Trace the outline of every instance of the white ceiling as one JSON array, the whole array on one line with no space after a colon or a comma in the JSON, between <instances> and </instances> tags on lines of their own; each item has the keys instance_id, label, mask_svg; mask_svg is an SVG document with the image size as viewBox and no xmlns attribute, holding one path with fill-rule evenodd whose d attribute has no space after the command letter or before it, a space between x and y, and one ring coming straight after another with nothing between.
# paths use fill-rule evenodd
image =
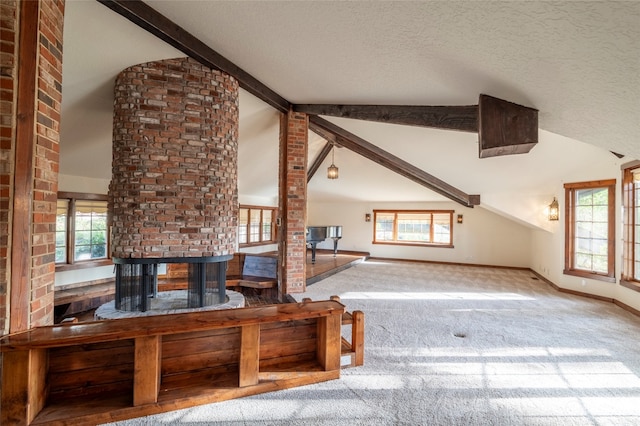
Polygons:
<instances>
[{"instance_id":1,"label":"white ceiling","mask_svg":"<svg viewBox=\"0 0 640 426\"><path fill-rule=\"evenodd\" d=\"M480 92L539 110L540 143L528 154L479 160L476 134L328 118L333 122L470 194L522 192L552 193L562 169L587 166L595 158L603 158L609 150L626 155L628 159L640 158L640 2L451 2L413 2L147 1L147 3L293 103L397 104L410 105L476 105ZM110 179L113 80L120 70L137 63L184 55L95 1L67 0L65 12L61 165L62 174ZM365 199L369 201L442 200L440 196L342 148L334 152L341 178L333 182L323 177L330 157L308 185L311 199ZM239 185L241 194L274 198L277 192L278 113L243 90L240 98ZM310 162L323 144L320 138L310 133ZM87 158L104 158L97 166Z\"/></svg>"}]
</instances>

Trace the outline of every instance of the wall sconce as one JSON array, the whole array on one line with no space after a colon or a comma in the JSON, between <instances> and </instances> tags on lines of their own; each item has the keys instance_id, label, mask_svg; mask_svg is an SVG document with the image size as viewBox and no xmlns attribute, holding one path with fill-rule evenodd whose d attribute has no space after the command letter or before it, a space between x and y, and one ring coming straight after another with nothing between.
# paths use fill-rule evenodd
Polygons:
<instances>
[{"instance_id":1,"label":"wall sconce","mask_svg":"<svg viewBox=\"0 0 640 426\"><path fill-rule=\"evenodd\" d=\"M333 146L332 149L332 162L330 166L328 167L327 172L327 178L330 179L337 179L339 176L339 170L337 166L335 166L334 161L334 154L335 146Z\"/></svg>"},{"instance_id":2,"label":"wall sconce","mask_svg":"<svg viewBox=\"0 0 640 426\"><path fill-rule=\"evenodd\" d=\"M463 222L463 216L462 214L458 214L457 217L457 223L462 224Z\"/></svg>"},{"instance_id":3,"label":"wall sconce","mask_svg":"<svg viewBox=\"0 0 640 426\"><path fill-rule=\"evenodd\" d=\"M550 221L555 221L559 220L559 206L557 201L555 197L554 196L553 200L549 206L549 210L548 219Z\"/></svg>"},{"instance_id":4,"label":"wall sconce","mask_svg":"<svg viewBox=\"0 0 640 426\"><path fill-rule=\"evenodd\" d=\"M370 222L371 220L371 215L370 213L366 213L365 216L365 220L366 222Z\"/></svg>"}]
</instances>

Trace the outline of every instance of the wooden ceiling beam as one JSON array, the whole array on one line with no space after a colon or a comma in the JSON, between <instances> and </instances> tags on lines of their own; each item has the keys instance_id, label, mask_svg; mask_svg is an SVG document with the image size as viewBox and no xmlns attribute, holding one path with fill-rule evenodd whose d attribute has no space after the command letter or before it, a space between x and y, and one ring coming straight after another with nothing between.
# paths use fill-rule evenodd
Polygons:
<instances>
[{"instance_id":1,"label":"wooden ceiling beam","mask_svg":"<svg viewBox=\"0 0 640 426\"><path fill-rule=\"evenodd\" d=\"M307 182L309 182L317 171L322 163L331 151L333 145L331 142L327 142L323 147L318 155L312 164L308 169L307 174Z\"/></svg>"},{"instance_id":2,"label":"wooden ceiling beam","mask_svg":"<svg viewBox=\"0 0 640 426\"><path fill-rule=\"evenodd\" d=\"M318 116L312 115L309 118L309 125L311 130L321 135L328 133L334 136L336 143L409 179L466 207L472 207L480 204L480 195L469 195L419 168L405 161L336 125Z\"/></svg>"},{"instance_id":3,"label":"wooden ceiling beam","mask_svg":"<svg viewBox=\"0 0 640 426\"><path fill-rule=\"evenodd\" d=\"M181 27L140 0L97 0L102 4L181 51L205 65L211 68L220 70L232 76L238 80L241 87L279 111L285 113L289 111L291 104L285 99L248 73L220 54Z\"/></svg>"},{"instance_id":4,"label":"wooden ceiling beam","mask_svg":"<svg viewBox=\"0 0 640 426\"><path fill-rule=\"evenodd\" d=\"M478 133L478 105L460 106L407 106L385 105L349 105L327 104L299 104L293 106L294 111L306 113L312 115L321 115L372 121L393 124L418 126L449 130L453 130Z\"/></svg>"}]
</instances>

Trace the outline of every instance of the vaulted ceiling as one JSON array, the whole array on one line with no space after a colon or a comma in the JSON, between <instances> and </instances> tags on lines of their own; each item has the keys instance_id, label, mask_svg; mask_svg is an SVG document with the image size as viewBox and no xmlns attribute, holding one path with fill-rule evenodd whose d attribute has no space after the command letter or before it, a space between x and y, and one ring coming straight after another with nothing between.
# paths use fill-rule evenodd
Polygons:
<instances>
[{"instance_id":1,"label":"vaulted ceiling","mask_svg":"<svg viewBox=\"0 0 640 426\"><path fill-rule=\"evenodd\" d=\"M289 101L297 104L476 105L481 92L539 110L540 143L528 154L479 160L477 134L325 117L330 121L469 194L552 193L563 169L585 167L611 150L632 159L640 157L640 2L270 2L145 1L151 6ZM61 170L62 174L110 179L112 82L119 71L133 64L185 55L95 1L67 0L65 17ZM323 168L309 184L310 199L382 201L443 200L441 196L343 148L335 149L335 162L340 168L340 179L333 181L323 178ZM278 112L243 90L240 100L240 194L272 198L277 192ZM310 163L325 141L311 132ZM99 164L88 162L86 158L104 158Z\"/></svg>"}]
</instances>

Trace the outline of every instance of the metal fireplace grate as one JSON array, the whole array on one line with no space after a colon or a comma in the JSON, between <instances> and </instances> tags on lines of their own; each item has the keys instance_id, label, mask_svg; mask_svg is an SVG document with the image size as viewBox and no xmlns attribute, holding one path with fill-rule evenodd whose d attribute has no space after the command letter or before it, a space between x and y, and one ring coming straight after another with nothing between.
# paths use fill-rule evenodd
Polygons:
<instances>
[{"instance_id":1,"label":"metal fireplace grate","mask_svg":"<svg viewBox=\"0 0 640 426\"><path fill-rule=\"evenodd\" d=\"M150 298L157 296L158 265L165 263L188 263L187 288L188 308L196 308L226 303L226 276L227 262L233 255L223 256L192 258L122 259L113 258L116 268L115 309L125 311L137 311L146 312L150 307Z\"/></svg>"}]
</instances>

